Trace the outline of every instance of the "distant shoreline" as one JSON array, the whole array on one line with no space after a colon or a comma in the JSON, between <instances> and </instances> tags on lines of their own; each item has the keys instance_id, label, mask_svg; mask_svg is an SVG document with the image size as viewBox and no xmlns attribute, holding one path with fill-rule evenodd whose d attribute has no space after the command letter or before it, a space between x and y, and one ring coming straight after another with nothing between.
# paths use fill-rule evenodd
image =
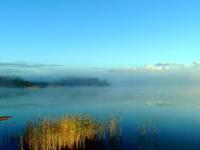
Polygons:
<instances>
[{"instance_id":1,"label":"distant shoreline","mask_svg":"<svg viewBox=\"0 0 200 150\"><path fill-rule=\"evenodd\" d=\"M98 78L85 78L71 77L59 79L55 81L45 81L47 82L39 81L33 81L27 80L17 77L0 76L0 87L11 88L38 88L55 87L107 87L111 85L112 84L105 80L104 79L102 80Z\"/></svg>"}]
</instances>

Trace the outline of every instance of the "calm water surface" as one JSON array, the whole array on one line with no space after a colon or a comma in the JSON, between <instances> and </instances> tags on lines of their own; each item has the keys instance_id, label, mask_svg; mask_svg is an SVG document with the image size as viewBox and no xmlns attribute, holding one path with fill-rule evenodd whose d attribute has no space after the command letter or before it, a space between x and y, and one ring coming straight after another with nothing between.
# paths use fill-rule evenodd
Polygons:
<instances>
[{"instance_id":1,"label":"calm water surface","mask_svg":"<svg viewBox=\"0 0 200 150\"><path fill-rule=\"evenodd\" d=\"M7 121L0 121L0 149L4 150L9 149L18 149L10 141L5 140L5 136L11 134L19 132L23 130L28 120L33 120L34 118L51 116L56 117L62 116L65 114L88 114L97 118L103 118L107 119L112 116L115 116L121 118L121 122L123 138L123 149L132 150L130 149L143 150L196 150L200 149L200 87L166 87L159 86L155 87L120 87L98 88L61 88L27 89L0 89L0 116L12 116L13 118ZM140 134L142 129L146 131L145 135Z\"/></svg>"}]
</instances>

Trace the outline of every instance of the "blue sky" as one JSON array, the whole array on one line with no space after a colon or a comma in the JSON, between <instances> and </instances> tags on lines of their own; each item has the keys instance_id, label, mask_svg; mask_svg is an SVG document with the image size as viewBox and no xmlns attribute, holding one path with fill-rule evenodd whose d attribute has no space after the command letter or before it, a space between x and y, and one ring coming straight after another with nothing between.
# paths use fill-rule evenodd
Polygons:
<instances>
[{"instance_id":1,"label":"blue sky","mask_svg":"<svg viewBox=\"0 0 200 150\"><path fill-rule=\"evenodd\" d=\"M200 0L107 0L16 0L2 0L0 3L0 62L23 62L47 64L60 64L72 67L117 67L150 64L161 62L165 62L182 63L186 64L200 59L200 8Z\"/></svg>"}]
</instances>

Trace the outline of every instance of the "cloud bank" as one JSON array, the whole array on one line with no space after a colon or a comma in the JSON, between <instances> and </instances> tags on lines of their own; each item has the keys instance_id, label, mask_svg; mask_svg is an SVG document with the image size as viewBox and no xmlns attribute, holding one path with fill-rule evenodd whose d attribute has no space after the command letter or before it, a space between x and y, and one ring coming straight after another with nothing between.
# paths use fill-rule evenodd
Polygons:
<instances>
[{"instance_id":1,"label":"cloud bank","mask_svg":"<svg viewBox=\"0 0 200 150\"><path fill-rule=\"evenodd\" d=\"M60 67L64 65L53 65L41 64L37 64L22 62L18 62L8 63L0 62L0 68L12 67L15 68L36 68L51 67Z\"/></svg>"}]
</instances>

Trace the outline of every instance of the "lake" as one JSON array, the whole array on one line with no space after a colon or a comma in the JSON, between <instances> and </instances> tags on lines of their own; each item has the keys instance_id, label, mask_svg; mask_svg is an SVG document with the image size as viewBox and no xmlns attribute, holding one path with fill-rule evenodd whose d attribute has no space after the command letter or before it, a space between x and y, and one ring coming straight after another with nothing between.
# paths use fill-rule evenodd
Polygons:
<instances>
[{"instance_id":1,"label":"lake","mask_svg":"<svg viewBox=\"0 0 200 150\"><path fill-rule=\"evenodd\" d=\"M190 87L170 86L151 86L145 87L142 86L138 87L106 87L94 88L90 87L72 88L51 88L19 89L10 89L0 88L0 116L11 116L13 117L6 121L0 121L0 149L4 150L9 149L13 150L17 149L16 144L11 140L6 140L8 135L19 133L25 128L27 121L33 120L39 117L58 117L69 114L84 114L92 116L95 118L101 118L108 119L113 116L120 118L120 122L122 131L122 144L121 149L134 150L195 150L200 149L200 87L188 86ZM141 134L144 130L146 134Z\"/></svg>"}]
</instances>

